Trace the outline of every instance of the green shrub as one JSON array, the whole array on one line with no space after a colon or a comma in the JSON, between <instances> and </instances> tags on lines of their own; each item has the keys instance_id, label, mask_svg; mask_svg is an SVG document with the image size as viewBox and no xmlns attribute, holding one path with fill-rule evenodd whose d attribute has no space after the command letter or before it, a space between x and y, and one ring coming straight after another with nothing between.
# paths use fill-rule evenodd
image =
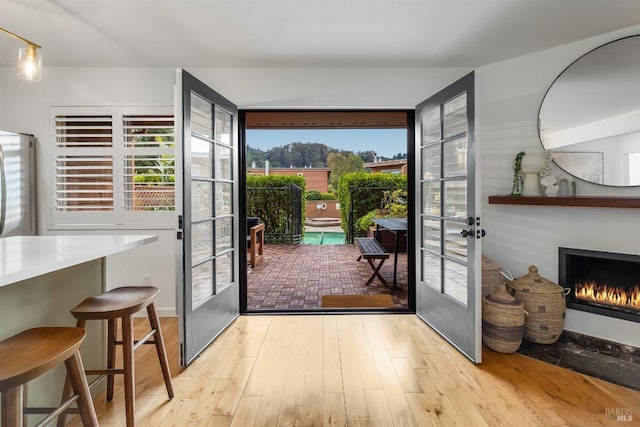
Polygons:
<instances>
[{"instance_id":1,"label":"green shrub","mask_svg":"<svg viewBox=\"0 0 640 427\"><path fill-rule=\"evenodd\" d=\"M383 192L383 196L380 207L372 210L356 220L354 226L356 230L366 231L375 226L375 223L371 220L374 218L401 218L407 216L407 189L397 189L395 190L387 190Z\"/></svg>"},{"instance_id":2,"label":"green shrub","mask_svg":"<svg viewBox=\"0 0 640 427\"><path fill-rule=\"evenodd\" d=\"M322 200L321 196L322 196L320 192L316 190L309 190L306 194L306 200Z\"/></svg>"},{"instance_id":3,"label":"green shrub","mask_svg":"<svg viewBox=\"0 0 640 427\"><path fill-rule=\"evenodd\" d=\"M385 191L397 189L402 189L405 191L404 202L405 206L403 215L400 208L393 208L398 210L393 212L398 216L402 216L406 216L406 199L407 175L383 174L379 173L375 174L365 172L345 173L340 179L338 183L338 200L340 204L341 224L342 228L348 233L349 213L353 196L353 214L354 228L356 223L359 219L372 211L384 207Z\"/></svg>"},{"instance_id":4,"label":"green shrub","mask_svg":"<svg viewBox=\"0 0 640 427\"><path fill-rule=\"evenodd\" d=\"M301 209L302 211L301 222L304 223L306 206L304 199L306 184L304 177L300 176L293 176L271 175L263 176L247 175L247 183L246 212L247 216L255 216L260 217L265 224L265 233L284 233L288 228L292 216L291 207L291 193L288 189L292 183L301 188L303 196Z\"/></svg>"},{"instance_id":5,"label":"green shrub","mask_svg":"<svg viewBox=\"0 0 640 427\"><path fill-rule=\"evenodd\" d=\"M337 200L336 196L332 193L320 193L321 200Z\"/></svg>"}]
</instances>

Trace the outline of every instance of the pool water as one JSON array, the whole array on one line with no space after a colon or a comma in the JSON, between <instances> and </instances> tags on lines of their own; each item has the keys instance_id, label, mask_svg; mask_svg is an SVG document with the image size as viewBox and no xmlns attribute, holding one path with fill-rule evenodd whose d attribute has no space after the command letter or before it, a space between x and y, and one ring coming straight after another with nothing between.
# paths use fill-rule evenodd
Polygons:
<instances>
[{"instance_id":1,"label":"pool water","mask_svg":"<svg viewBox=\"0 0 640 427\"><path fill-rule=\"evenodd\" d=\"M319 245L328 245L345 244L345 236L344 232L318 232L314 231L312 232L305 232L302 243L304 244Z\"/></svg>"}]
</instances>

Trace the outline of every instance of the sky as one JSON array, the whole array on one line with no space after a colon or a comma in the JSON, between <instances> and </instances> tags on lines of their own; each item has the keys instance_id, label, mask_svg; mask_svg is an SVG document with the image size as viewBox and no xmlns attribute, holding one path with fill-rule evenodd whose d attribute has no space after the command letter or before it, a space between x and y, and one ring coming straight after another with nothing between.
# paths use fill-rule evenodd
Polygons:
<instances>
[{"instance_id":1,"label":"sky","mask_svg":"<svg viewBox=\"0 0 640 427\"><path fill-rule=\"evenodd\" d=\"M294 142L308 143L307 142L326 144L328 147L355 152L373 150L377 155L390 158L399 153L407 153L407 134L405 129L289 129L285 130L263 129L246 130L247 145L252 148L256 148L265 151L273 147L282 146Z\"/></svg>"}]
</instances>

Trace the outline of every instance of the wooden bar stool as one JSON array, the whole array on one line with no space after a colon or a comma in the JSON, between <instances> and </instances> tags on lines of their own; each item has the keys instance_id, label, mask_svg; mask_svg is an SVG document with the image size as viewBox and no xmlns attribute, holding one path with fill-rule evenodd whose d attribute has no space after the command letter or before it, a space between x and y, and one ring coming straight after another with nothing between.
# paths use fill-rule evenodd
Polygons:
<instances>
[{"instance_id":1,"label":"wooden bar stool","mask_svg":"<svg viewBox=\"0 0 640 427\"><path fill-rule=\"evenodd\" d=\"M142 344L155 344L156 349L168 395L170 399L174 396L170 371L162 333L159 320L155 308L154 300L159 291L157 287L147 286L141 287L119 287L102 294L88 298L70 311L77 320L77 326L84 328L87 320L108 320L107 343L107 369L85 371L87 375L107 374L107 401L113 400L114 375L121 373L124 377L124 385L126 416L126 426L135 426L135 394L134 351ZM133 315L146 307L151 329L144 337L136 341L133 332ZM123 363L123 369L117 369L115 365L116 360L115 345L122 345ZM116 341L118 317L122 320L122 341ZM69 395L70 389L66 384L64 396ZM64 415L59 420L58 426L64 425ZM154 340L148 340L153 336Z\"/></svg>"},{"instance_id":2,"label":"wooden bar stool","mask_svg":"<svg viewBox=\"0 0 640 427\"><path fill-rule=\"evenodd\" d=\"M0 342L0 385L1 401L0 406L2 427L23 426L23 414L46 413L50 414L37 425L44 425L54 420L77 400L78 410L84 426L99 426L86 378L79 350L86 334L85 329L74 327L41 327L26 330ZM66 367L71 392L58 408L32 408L24 407L23 396L23 386L28 382L40 376L63 362Z\"/></svg>"}]
</instances>

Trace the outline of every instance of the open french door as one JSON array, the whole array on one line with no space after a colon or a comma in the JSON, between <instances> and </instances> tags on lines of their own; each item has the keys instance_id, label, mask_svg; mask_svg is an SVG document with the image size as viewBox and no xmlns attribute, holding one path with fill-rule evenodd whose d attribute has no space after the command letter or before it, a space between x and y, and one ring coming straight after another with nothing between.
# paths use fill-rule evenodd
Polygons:
<instances>
[{"instance_id":1,"label":"open french door","mask_svg":"<svg viewBox=\"0 0 640 427\"><path fill-rule=\"evenodd\" d=\"M418 195L416 205L416 230L420 231L416 244L417 264L416 313L471 360L480 364L482 355L481 324L481 238L484 234L480 223L478 188L474 131L475 113L474 102L474 74L473 72L416 106L416 191Z\"/></svg>"},{"instance_id":2,"label":"open french door","mask_svg":"<svg viewBox=\"0 0 640 427\"><path fill-rule=\"evenodd\" d=\"M238 203L238 172L236 167L238 156L238 130L237 107L228 100L185 71L178 69L176 81L176 147L181 147L177 150L176 175L182 177L182 197L178 196L178 264L177 269L180 352L182 366L188 366L239 314L239 262Z\"/></svg>"}]
</instances>

